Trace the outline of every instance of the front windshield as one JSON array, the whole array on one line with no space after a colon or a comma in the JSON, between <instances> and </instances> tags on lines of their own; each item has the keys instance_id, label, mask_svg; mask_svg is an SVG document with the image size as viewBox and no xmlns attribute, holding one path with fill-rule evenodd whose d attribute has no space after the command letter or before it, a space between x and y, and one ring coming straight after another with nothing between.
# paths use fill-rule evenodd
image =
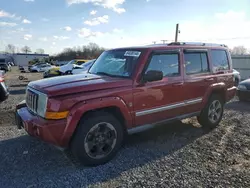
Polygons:
<instances>
[{"instance_id":1,"label":"front windshield","mask_svg":"<svg viewBox=\"0 0 250 188\"><path fill-rule=\"evenodd\" d=\"M129 77L131 76L139 57L141 53L140 51L132 50L112 50L110 51L106 51L101 54L101 55L95 62L92 66L89 71L89 73L94 74L104 75L118 77Z\"/></svg>"},{"instance_id":2,"label":"front windshield","mask_svg":"<svg viewBox=\"0 0 250 188\"><path fill-rule=\"evenodd\" d=\"M72 60L67 63L68 65L76 63L75 62L75 60Z\"/></svg>"}]
</instances>

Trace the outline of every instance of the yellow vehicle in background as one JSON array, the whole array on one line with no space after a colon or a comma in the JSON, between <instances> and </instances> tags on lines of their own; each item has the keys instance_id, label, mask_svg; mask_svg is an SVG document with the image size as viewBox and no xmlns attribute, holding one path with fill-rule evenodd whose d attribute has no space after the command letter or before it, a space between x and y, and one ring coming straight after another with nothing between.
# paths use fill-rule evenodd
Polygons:
<instances>
[{"instance_id":1,"label":"yellow vehicle in background","mask_svg":"<svg viewBox=\"0 0 250 188\"><path fill-rule=\"evenodd\" d=\"M44 73L43 77L45 78L57 76L68 74L73 69L74 65L80 65L84 64L84 63L89 61L90 60L82 59L76 59L72 60L65 64L66 65L59 66L52 68L45 72Z\"/></svg>"}]
</instances>

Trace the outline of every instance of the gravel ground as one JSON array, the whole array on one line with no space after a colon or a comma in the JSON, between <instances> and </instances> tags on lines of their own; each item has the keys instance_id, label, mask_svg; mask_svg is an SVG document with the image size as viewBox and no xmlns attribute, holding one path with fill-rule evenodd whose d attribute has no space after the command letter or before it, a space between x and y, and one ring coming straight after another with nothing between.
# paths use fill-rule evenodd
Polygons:
<instances>
[{"instance_id":1,"label":"gravel ground","mask_svg":"<svg viewBox=\"0 0 250 188\"><path fill-rule=\"evenodd\" d=\"M0 187L81 187L196 187L250 187L250 107L249 103L241 103L235 100L226 105L224 117L219 127L209 132L206 132L199 128L195 119L189 119L164 126L145 132L129 136L127 143L122 148L115 159L104 165L92 168L87 168L80 165L67 155L51 146L27 135L23 130L17 130L13 122L13 115L14 104L25 97L23 94L19 95L12 94L6 103L0 104L0 152ZM23 90L25 87L11 87L12 84L23 84L11 75L7 77L7 83L11 90ZM41 75L28 74L29 80L34 79Z\"/></svg>"}]
</instances>

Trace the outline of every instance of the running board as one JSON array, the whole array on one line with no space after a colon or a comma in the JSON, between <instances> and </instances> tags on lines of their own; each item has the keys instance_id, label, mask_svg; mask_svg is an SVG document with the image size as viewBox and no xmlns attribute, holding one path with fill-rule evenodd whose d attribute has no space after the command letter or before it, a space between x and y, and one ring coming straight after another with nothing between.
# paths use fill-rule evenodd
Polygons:
<instances>
[{"instance_id":1,"label":"running board","mask_svg":"<svg viewBox=\"0 0 250 188\"><path fill-rule=\"evenodd\" d=\"M133 134L145 131L156 127L160 125L176 121L181 120L195 116L199 115L200 114L200 110L199 112L189 113L191 114L186 114L179 116L177 116L173 118L171 118L161 121L151 124L147 124L132 128L127 130L128 134Z\"/></svg>"}]
</instances>

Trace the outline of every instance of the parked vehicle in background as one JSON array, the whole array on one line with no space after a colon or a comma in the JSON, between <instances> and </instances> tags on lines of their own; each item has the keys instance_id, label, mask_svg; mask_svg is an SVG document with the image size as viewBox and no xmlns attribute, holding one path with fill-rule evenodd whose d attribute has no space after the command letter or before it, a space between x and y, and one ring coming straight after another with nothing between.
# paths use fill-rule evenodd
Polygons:
<instances>
[{"instance_id":1,"label":"parked vehicle in background","mask_svg":"<svg viewBox=\"0 0 250 188\"><path fill-rule=\"evenodd\" d=\"M54 67L50 69L44 73L44 78L52 77L61 75L70 74L71 70L72 72L73 66L74 65L81 65L86 62L90 60L79 59L75 59L70 61L66 64L59 67Z\"/></svg>"},{"instance_id":2,"label":"parked vehicle in background","mask_svg":"<svg viewBox=\"0 0 250 188\"><path fill-rule=\"evenodd\" d=\"M30 68L31 72L43 72L47 71L52 68L56 66L53 66L47 63L42 63L44 64L39 64L35 66Z\"/></svg>"},{"instance_id":3,"label":"parked vehicle in background","mask_svg":"<svg viewBox=\"0 0 250 188\"><path fill-rule=\"evenodd\" d=\"M8 97L9 96L9 92L7 87L5 83L4 76L4 72L2 71L0 71L0 102L1 102L5 101Z\"/></svg>"},{"instance_id":4,"label":"parked vehicle in background","mask_svg":"<svg viewBox=\"0 0 250 188\"><path fill-rule=\"evenodd\" d=\"M72 60L66 64L62 66L59 67L59 71L63 74L69 74L70 72L71 71L72 71L74 65L81 65L90 60L79 59L77 60Z\"/></svg>"},{"instance_id":5,"label":"parked vehicle in background","mask_svg":"<svg viewBox=\"0 0 250 188\"><path fill-rule=\"evenodd\" d=\"M239 72L237 70L233 69L234 78L235 84L235 86L239 86L238 85L241 80L241 77Z\"/></svg>"},{"instance_id":6,"label":"parked vehicle in background","mask_svg":"<svg viewBox=\"0 0 250 188\"><path fill-rule=\"evenodd\" d=\"M245 80L239 83L237 91L237 95L238 95L240 101L250 101L250 79L246 79L248 80Z\"/></svg>"},{"instance_id":7,"label":"parked vehicle in background","mask_svg":"<svg viewBox=\"0 0 250 188\"><path fill-rule=\"evenodd\" d=\"M95 61L95 59L91 60L87 62L82 65L74 65L72 71L70 71L70 74L78 74L87 73L89 69L93 64Z\"/></svg>"},{"instance_id":8,"label":"parked vehicle in background","mask_svg":"<svg viewBox=\"0 0 250 188\"><path fill-rule=\"evenodd\" d=\"M85 165L99 165L105 163L113 158L122 144L126 134L138 132L166 122L197 116L198 122L205 128L215 128L220 122L223 116L224 104L235 96L236 90L234 83L231 57L228 48L224 45L197 43L171 43L169 44L114 49L103 52L84 76L80 74L29 82L27 89L26 101L17 105L17 124L18 128L24 127L29 134L52 144L65 148L70 148L73 154Z\"/></svg>"},{"instance_id":9,"label":"parked vehicle in background","mask_svg":"<svg viewBox=\"0 0 250 188\"><path fill-rule=\"evenodd\" d=\"M38 62L40 63L36 63L32 65L29 65L28 68L29 71L32 72L32 68L42 64L46 64L43 62Z\"/></svg>"},{"instance_id":10,"label":"parked vehicle in background","mask_svg":"<svg viewBox=\"0 0 250 188\"><path fill-rule=\"evenodd\" d=\"M11 71L10 70L10 68L8 64L4 62L0 62L0 70L4 71L5 72Z\"/></svg>"}]
</instances>

